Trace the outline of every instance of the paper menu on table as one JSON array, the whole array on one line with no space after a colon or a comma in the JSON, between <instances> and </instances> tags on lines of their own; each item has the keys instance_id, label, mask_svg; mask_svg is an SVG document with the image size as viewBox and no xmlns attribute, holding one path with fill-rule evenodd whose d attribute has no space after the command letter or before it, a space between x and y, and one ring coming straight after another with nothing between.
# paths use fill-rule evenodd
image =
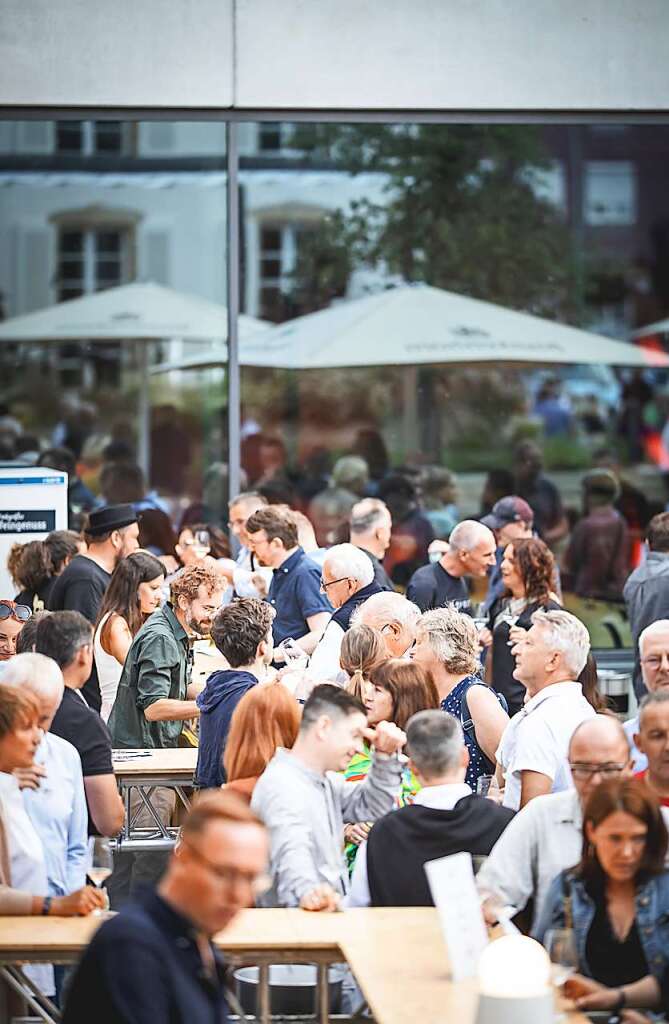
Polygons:
<instances>
[{"instance_id":1,"label":"paper menu on table","mask_svg":"<svg viewBox=\"0 0 669 1024\"><path fill-rule=\"evenodd\" d=\"M473 874L471 856L467 853L459 853L428 862L424 865L434 903L437 909L448 952L453 981L475 976L480 955L488 943L487 933Z\"/></svg>"}]
</instances>

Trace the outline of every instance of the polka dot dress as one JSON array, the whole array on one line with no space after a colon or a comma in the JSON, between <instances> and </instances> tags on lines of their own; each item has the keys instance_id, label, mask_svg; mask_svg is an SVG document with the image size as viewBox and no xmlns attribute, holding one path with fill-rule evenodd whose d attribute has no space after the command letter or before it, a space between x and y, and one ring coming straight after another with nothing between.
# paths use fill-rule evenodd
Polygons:
<instances>
[{"instance_id":1,"label":"polka dot dress","mask_svg":"<svg viewBox=\"0 0 669 1024\"><path fill-rule=\"evenodd\" d=\"M483 753L474 739L469 735L465 733L465 741L469 754L469 761L465 781L475 793L478 778L482 775L489 774L489 768L485 762ZM463 718L461 707L463 696L472 685L481 684L481 679L475 675L469 675L459 682L446 698L441 702L441 709L451 714L461 723Z\"/></svg>"}]
</instances>

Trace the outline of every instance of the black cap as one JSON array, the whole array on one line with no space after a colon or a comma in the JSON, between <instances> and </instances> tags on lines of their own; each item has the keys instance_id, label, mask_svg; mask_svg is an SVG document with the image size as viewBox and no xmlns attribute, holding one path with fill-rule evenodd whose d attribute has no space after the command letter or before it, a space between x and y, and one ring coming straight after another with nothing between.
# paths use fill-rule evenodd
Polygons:
<instances>
[{"instance_id":1,"label":"black cap","mask_svg":"<svg viewBox=\"0 0 669 1024\"><path fill-rule=\"evenodd\" d=\"M86 533L92 536L104 535L114 530L122 528L137 522L137 515L132 504L119 504L98 509L90 513Z\"/></svg>"}]
</instances>

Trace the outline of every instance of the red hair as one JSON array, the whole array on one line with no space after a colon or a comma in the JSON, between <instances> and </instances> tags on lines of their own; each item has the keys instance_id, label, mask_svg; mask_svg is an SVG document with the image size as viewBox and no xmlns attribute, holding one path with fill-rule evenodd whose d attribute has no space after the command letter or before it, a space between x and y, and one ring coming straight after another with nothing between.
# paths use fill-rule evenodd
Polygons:
<instances>
[{"instance_id":1,"label":"red hair","mask_svg":"<svg viewBox=\"0 0 669 1024\"><path fill-rule=\"evenodd\" d=\"M255 778L262 774L278 747L292 747L297 737L301 718L299 706L296 700L280 680L275 680L269 683L253 686L242 698L233 713L224 755L224 767L227 780L231 782L240 779Z\"/></svg>"}]
</instances>

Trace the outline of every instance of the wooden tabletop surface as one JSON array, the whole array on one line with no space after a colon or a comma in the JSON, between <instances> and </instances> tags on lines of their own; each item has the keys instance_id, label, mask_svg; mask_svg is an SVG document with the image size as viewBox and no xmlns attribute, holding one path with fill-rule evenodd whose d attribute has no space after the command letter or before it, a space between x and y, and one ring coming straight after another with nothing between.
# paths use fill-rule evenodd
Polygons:
<instances>
[{"instance_id":1,"label":"wooden tabletop surface","mask_svg":"<svg viewBox=\"0 0 669 1024\"><path fill-rule=\"evenodd\" d=\"M156 774L183 776L186 780L192 777L195 770L197 759L197 748L190 747L178 748L155 749L148 752L134 752L129 750L113 751L112 756L114 771L116 775L125 777L151 775ZM134 753L141 756L130 757Z\"/></svg>"},{"instance_id":2,"label":"wooden tabletop surface","mask_svg":"<svg viewBox=\"0 0 669 1024\"><path fill-rule=\"evenodd\" d=\"M262 910L254 909L243 911L215 941L223 951L238 956L253 953L292 951L297 958L314 953L340 955L349 963L378 1024L406 1024L407 1020L430 1024L474 1024L477 1001L475 980L451 983L448 976L448 958L436 911L432 908L376 908L372 909L353 909L333 914L313 914L293 909ZM100 918L69 919L61 918L0 917L0 961L45 960L49 957L74 960L80 954L101 922ZM585 1017L569 1012L564 1019L571 1024L587 1024Z\"/></svg>"}]
</instances>

